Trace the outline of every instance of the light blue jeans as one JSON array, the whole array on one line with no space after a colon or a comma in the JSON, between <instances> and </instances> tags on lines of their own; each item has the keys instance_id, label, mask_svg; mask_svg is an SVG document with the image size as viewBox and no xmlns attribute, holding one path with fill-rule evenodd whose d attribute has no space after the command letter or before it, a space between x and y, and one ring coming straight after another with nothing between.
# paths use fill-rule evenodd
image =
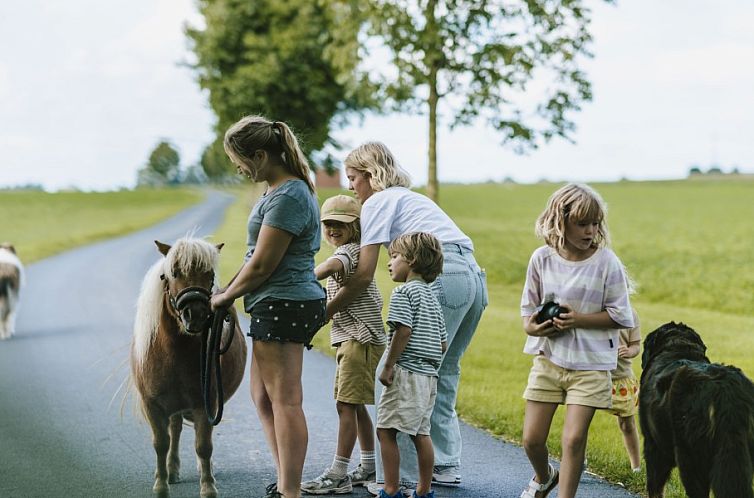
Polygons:
<instances>
[{"instance_id":1,"label":"light blue jeans","mask_svg":"<svg viewBox=\"0 0 754 498\"><path fill-rule=\"evenodd\" d=\"M443 272L431 285L442 307L448 338L448 348L440 366L436 400L431 420L431 436L434 448L435 466L460 466L462 446L458 417L455 410L460 373L460 361L475 332L483 311L488 303L488 294L485 274L478 265L471 251L455 244L443 244L444 265ZM399 433L397 439L400 452L400 484L414 488L418 480L418 463L415 448L409 435ZM385 482L379 444L376 440L377 482ZM376 382L376 400L378 400L382 390L381 383ZM381 371L386 356L383 357L377 371Z\"/></svg>"}]
</instances>

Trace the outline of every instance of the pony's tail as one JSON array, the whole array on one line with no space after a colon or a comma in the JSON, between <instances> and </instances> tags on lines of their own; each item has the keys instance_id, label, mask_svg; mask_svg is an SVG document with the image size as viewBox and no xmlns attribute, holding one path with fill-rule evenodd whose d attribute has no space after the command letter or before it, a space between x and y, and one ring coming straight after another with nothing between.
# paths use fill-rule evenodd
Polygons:
<instances>
[{"instance_id":1,"label":"pony's tail","mask_svg":"<svg viewBox=\"0 0 754 498\"><path fill-rule=\"evenodd\" d=\"M754 385L736 367L722 367L726 370L720 377L725 377L714 399L713 412L713 425L716 429L713 435L713 446L716 450L711 469L711 487L716 497L754 498L752 487L752 477L754 473Z\"/></svg>"}]
</instances>

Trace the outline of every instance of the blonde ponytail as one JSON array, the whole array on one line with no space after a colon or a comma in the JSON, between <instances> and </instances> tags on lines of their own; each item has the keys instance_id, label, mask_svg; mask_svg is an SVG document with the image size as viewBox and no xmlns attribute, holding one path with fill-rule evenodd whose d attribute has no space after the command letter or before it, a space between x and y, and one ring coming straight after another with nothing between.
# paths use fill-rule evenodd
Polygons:
<instances>
[{"instance_id":1,"label":"blonde ponytail","mask_svg":"<svg viewBox=\"0 0 754 498\"><path fill-rule=\"evenodd\" d=\"M273 130L280 139L280 143L283 153L283 159L290 172L306 182L311 192L315 193L315 188L310 176L310 169L307 159L301 150L297 139L288 125L283 122L277 121L272 123Z\"/></svg>"}]
</instances>

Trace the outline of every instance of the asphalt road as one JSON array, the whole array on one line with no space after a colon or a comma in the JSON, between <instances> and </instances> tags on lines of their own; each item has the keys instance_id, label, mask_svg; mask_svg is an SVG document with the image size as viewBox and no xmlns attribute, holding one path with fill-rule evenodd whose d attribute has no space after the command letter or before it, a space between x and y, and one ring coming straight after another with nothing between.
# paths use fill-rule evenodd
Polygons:
<instances>
[{"instance_id":1,"label":"asphalt road","mask_svg":"<svg viewBox=\"0 0 754 498\"><path fill-rule=\"evenodd\" d=\"M155 465L149 426L139 418L130 399L121 411L121 395L114 395L128 373L127 360L136 299L144 272L159 257L153 239L170 242L196 227L200 236L213 233L232 199L224 194L210 193L205 202L147 230L60 254L27 267L27 282L19 315L16 337L0 343L0 497L150 497ZM226 407L223 421L215 431L214 463L218 489L224 497L260 497L275 475L249 395L247 379ZM501 442L474 428L464 426L463 484L457 488L436 487L436 497L517 498L532 472L521 448ZM334 364L330 358L314 351L305 353L304 394L310 438L304 477L316 476L331 462L338 419L331 396ZM199 486L193 451L193 430L183 430L181 482L170 487L172 497L198 496ZM606 498L635 496L586 474L577 496ZM360 487L352 496L369 496ZM242 255L223 255L241 260Z\"/></svg>"}]
</instances>

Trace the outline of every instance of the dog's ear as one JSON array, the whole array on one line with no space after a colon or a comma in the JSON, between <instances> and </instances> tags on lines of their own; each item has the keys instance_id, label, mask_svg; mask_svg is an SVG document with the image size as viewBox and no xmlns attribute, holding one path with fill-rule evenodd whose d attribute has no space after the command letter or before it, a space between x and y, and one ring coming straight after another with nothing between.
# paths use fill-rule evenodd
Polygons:
<instances>
[{"instance_id":1,"label":"dog's ear","mask_svg":"<svg viewBox=\"0 0 754 498\"><path fill-rule=\"evenodd\" d=\"M647 366L653 354L655 345L659 331L659 328L649 334L644 340L642 356L641 363L641 367L643 371Z\"/></svg>"},{"instance_id":2,"label":"dog's ear","mask_svg":"<svg viewBox=\"0 0 754 498\"><path fill-rule=\"evenodd\" d=\"M706 345L701 337L699 333L698 333L692 328L682 323L678 325L684 328L688 334L692 336L695 343L701 347L703 353L706 353Z\"/></svg>"}]
</instances>

